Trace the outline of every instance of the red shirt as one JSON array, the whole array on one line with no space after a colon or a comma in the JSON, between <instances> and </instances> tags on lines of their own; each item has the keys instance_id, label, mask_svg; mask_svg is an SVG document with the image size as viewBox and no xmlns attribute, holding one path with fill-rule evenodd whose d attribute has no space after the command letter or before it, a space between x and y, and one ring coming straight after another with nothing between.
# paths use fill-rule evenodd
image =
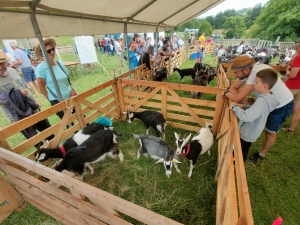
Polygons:
<instances>
[{"instance_id":1,"label":"red shirt","mask_svg":"<svg viewBox=\"0 0 300 225\"><path fill-rule=\"evenodd\" d=\"M286 86L290 89L300 89L300 69L299 71L296 77L292 79L289 78L286 82ZM294 59L292 62L291 66L292 68L294 67L298 67L300 68L300 54L298 54Z\"/></svg>"}]
</instances>

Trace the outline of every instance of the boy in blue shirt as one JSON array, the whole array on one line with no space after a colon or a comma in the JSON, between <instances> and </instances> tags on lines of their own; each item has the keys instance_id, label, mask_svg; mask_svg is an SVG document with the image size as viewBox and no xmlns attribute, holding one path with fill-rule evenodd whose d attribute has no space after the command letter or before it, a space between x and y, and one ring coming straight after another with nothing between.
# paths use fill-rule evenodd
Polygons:
<instances>
[{"instance_id":1,"label":"boy in blue shirt","mask_svg":"<svg viewBox=\"0 0 300 225\"><path fill-rule=\"evenodd\" d=\"M269 113L273 111L277 106L280 103L270 91L272 87L276 84L278 77L277 73L271 68L267 68L262 70L258 72L255 79L254 88L256 92L260 93L257 98L255 102L250 106L239 104L232 102L229 109L233 109L232 110L240 120L239 122L240 138L244 162L246 161L249 149L252 143L256 141L261 134L264 129Z\"/></svg>"}]
</instances>

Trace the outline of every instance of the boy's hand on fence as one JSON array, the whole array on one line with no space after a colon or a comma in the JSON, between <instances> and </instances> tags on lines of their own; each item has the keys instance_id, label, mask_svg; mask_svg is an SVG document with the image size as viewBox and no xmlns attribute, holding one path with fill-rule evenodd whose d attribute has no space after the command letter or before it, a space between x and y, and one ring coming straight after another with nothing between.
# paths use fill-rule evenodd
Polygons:
<instances>
[{"instance_id":1,"label":"boy's hand on fence","mask_svg":"<svg viewBox=\"0 0 300 225\"><path fill-rule=\"evenodd\" d=\"M231 102L230 107L229 105L229 109L232 109L233 106L238 106L238 103L234 102Z\"/></svg>"}]
</instances>

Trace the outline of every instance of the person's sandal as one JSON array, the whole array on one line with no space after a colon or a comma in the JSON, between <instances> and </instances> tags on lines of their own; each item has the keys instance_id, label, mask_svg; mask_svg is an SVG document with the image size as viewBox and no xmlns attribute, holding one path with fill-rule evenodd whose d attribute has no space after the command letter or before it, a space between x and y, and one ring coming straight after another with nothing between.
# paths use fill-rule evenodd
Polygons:
<instances>
[{"instance_id":1,"label":"person's sandal","mask_svg":"<svg viewBox=\"0 0 300 225\"><path fill-rule=\"evenodd\" d=\"M292 131L288 128L281 128L284 130L289 134L292 135L294 134L294 131Z\"/></svg>"}]
</instances>

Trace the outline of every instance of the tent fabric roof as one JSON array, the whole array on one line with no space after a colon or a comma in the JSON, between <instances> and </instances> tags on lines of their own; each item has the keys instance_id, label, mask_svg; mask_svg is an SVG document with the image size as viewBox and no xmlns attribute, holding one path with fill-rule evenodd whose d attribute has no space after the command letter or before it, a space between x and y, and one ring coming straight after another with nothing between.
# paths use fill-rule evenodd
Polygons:
<instances>
[{"instance_id":1,"label":"tent fabric roof","mask_svg":"<svg viewBox=\"0 0 300 225\"><path fill-rule=\"evenodd\" d=\"M0 34L0 38L4 39L15 38L25 38L36 37L30 17L32 13L30 6L37 1L38 3L36 10L36 17L42 36L67 36L88 35L112 33L119 33L124 31L124 24L127 24L127 32L133 33L136 32L150 32L163 31L172 29L176 26L200 15L226 0L127 0L90 0L86 1L78 0L34 0L30 1L22 0L16 0L4 1L0 0L0 15L1 21Z\"/></svg>"}]
</instances>

